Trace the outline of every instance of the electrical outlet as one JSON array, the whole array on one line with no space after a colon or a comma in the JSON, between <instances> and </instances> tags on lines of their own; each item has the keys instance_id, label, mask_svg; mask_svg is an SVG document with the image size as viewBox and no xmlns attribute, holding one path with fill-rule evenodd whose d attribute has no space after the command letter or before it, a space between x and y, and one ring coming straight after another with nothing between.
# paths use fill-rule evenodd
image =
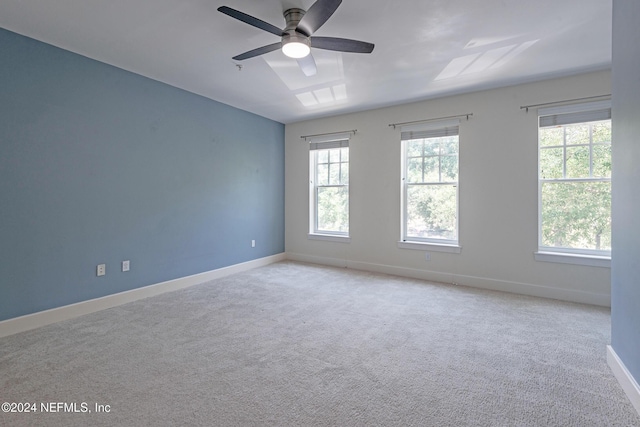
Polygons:
<instances>
[{"instance_id":1,"label":"electrical outlet","mask_svg":"<svg viewBox=\"0 0 640 427\"><path fill-rule=\"evenodd\" d=\"M255 244L255 240L251 240L251 247L254 248L255 248L256 242Z\"/></svg>"},{"instance_id":2,"label":"electrical outlet","mask_svg":"<svg viewBox=\"0 0 640 427\"><path fill-rule=\"evenodd\" d=\"M126 261L122 261L122 272L126 272L130 270L130 261L128 260L124 260Z\"/></svg>"},{"instance_id":3,"label":"electrical outlet","mask_svg":"<svg viewBox=\"0 0 640 427\"><path fill-rule=\"evenodd\" d=\"M97 276L104 276L106 273L106 264L101 264L97 266Z\"/></svg>"},{"instance_id":4,"label":"electrical outlet","mask_svg":"<svg viewBox=\"0 0 640 427\"><path fill-rule=\"evenodd\" d=\"M431 256L430 252L425 252L425 259L426 261L430 261L431 260Z\"/></svg>"}]
</instances>

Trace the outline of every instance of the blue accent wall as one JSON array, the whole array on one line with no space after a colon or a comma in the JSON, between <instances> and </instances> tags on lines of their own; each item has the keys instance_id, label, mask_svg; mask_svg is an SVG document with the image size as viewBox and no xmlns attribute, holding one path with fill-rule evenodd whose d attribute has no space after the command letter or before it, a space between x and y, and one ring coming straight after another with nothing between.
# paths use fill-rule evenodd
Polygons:
<instances>
[{"instance_id":1,"label":"blue accent wall","mask_svg":"<svg viewBox=\"0 0 640 427\"><path fill-rule=\"evenodd\" d=\"M640 382L640 167L640 52L637 47L640 36L640 1L613 0L612 105L612 147L613 151L612 194L612 347L636 381Z\"/></svg>"},{"instance_id":2,"label":"blue accent wall","mask_svg":"<svg viewBox=\"0 0 640 427\"><path fill-rule=\"evenodd\" d=\"M88 58L0 29L0 321L11 318L284 252L284 125ZM106 263L106 276L96 277L96 265ZM121 273L120 262L131 260L131 272ZM256 248L251 248L251 239L256 239Z\"/></svg>"}]
</instances>

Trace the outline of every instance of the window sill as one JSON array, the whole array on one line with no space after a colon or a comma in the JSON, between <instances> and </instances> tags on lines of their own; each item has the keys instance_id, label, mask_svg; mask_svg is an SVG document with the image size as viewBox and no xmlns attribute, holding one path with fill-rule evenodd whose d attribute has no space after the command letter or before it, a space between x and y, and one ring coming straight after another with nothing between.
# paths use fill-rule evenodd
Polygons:
<instances>
[{"instance_id":1,"label":"window sill","mask_svg":"<svg viewBox=\"0 0 640 427\"><path fill-rule=\"evenodd\" d=\"M350 236L332 235L326 234L308 233L308 239L313 240L329 241L333 242L344 243L350 243Z\"/></svg>"},{"instance_id":2,"label":"window sill","mask_svg":"<svg viewBox=\"0 0 640 427\"><path fill-rule=\"evenodd\" d=\"M549 262L580 265L607 268L611 268L611 257L599 256L550 252L539 251L534 253L535 261Z\"/></svg>"},{"instance_id":3,"label":"window sill","mask_svg":"<svg viewBox=\"0 0 640 427\"><path fill-rule=\"evenodd\" d=\"M457 245L448 244L428 243L420 242L399 241L397 244L398 248L407 249L438 252L453 253L457 254L461 253L461 246Z\"/></svg>"}]
</instances>

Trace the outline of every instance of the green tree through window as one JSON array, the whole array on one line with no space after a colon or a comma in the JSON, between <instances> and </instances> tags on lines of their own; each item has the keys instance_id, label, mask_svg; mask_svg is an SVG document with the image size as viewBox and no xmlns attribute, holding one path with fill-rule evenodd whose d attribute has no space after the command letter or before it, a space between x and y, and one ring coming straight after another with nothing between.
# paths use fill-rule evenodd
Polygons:
<instances>
[{"instance_id":1,"label":"green tree through window","mask_svg":"<svg viewBox=\"0 0 640 427\"><path fill-rule=\"evenodd\" d=\"M311 177L313 197L312 204L312 210L313 222L311 233L347 235L349 231L349 147L318 149L311 151L311 162L312 172Z\"/></svg>"},{"instance_id":2,"label":"green tree through window","mask_svg":"<svg viewBox=\"0 0 640 427\"><path fill-rule=\"evenodd\" d=\"M412 134L403 134L403 144L405 169L403 178L404 208L403 241L457 243L458 231L458 127L449 128Z\"/></svg>"},{"instance_id":3,"label":"green tree through window","mask_svg":"<svg viewBox=\"0 0 640 427\"><path fill-rule=\"evenodd\" d=\"M611 246L611 120L603 120L590 122L572 123L539 128L539 177L540 199L540 247L545 248L599 254L610 254Z\"/></svg>"}]
</instances>

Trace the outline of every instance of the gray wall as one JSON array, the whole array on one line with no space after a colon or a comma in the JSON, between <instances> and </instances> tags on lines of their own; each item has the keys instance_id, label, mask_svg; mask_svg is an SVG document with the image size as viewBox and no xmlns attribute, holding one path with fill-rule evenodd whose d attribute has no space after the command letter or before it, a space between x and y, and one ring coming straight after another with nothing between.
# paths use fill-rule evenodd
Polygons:
<instances>
[{"instance_id":1,"label":"gray wall","mask_svg":"<svg viewBox=\"0 0 640 427\"><path fill-rule=\"evenodd\" d=\"M10 318L284 252L284 125L1 29L0 30L0 247L0 320ZM107 263L107 276L97 278L95 268L98 263ZM131 259L131 272L120 273L120 261ZM251 248L251 239L257 240L256 248Z\"/></svg>"},{"instance_id":2,"label":"gray wall","mask_svg":"<svg viewBox=\"0 0 640 427\"><path fill-rule=\"evenodd\" d=\"M640 383L640 55L638 49L638 40L640 40L640 2L628 0L613 0L613 55L612 78L613 183L612 198L613 220L612 253L612 347L636 380Z\"/></svg>"}]
</instances>

